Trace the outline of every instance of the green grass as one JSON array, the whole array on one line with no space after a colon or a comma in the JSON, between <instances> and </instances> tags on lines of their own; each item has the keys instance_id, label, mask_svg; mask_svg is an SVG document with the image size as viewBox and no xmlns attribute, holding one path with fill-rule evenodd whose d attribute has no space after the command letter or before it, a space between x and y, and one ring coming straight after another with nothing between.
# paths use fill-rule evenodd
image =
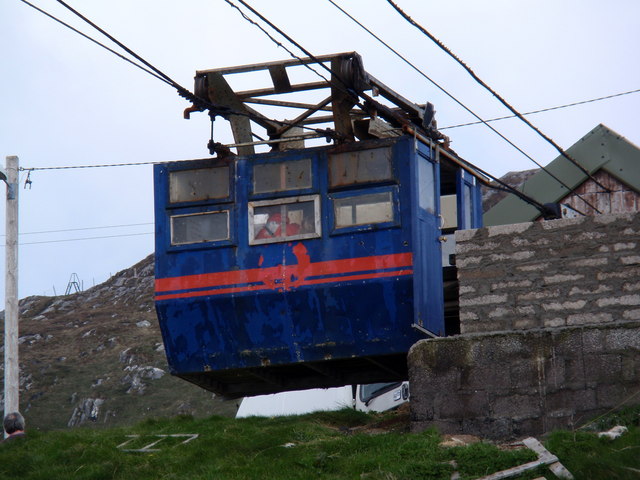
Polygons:
<instances>
[{"instance_id":1,"label":"green grass","mask_svg":"<svg viewBox=\"0 0 640 480\"><path fill-rule=\"evenodd\" d=\"M131 428L85 429L29 432L29 438L0 446L0 478L44 479L154 479L208 479L361 479L370 480L449 479L454 469L451 462L455 460L462 479L472 479L533 460L537 457L529 450L502 450L485 442L464 447L442 448L440 435L432 430L417 434L408 433L397 428L378 434L378 427L390 419L389 415L369 415L349 410L292 417L234 419L219 417L200 419L182 417L166 420L147 420ZM547 445L579 479L638 478L637 474L623 467L640 468L640 429L632 424L628 433L614 441L604 441L589 433L556 432L549 438ZM167 437L155 446L161 451L148 453L126 452L116 448L132 435L139 435L124 448L138 449L158 439L157 435L198 434L198 438L182 445L183 438ZM520 478L552 477L546 469L540 469Z\"/></svg>"}]
</instances>

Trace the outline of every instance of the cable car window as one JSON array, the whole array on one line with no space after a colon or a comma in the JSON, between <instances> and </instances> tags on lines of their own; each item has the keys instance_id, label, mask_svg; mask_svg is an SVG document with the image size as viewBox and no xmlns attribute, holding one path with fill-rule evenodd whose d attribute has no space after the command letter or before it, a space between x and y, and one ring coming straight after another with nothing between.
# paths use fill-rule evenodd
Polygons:
<instances>
[{"instance_id":1,"label":"cable car window","mask_svg":"<svg viewBox=\"0 0 640 480\"><path fill-rule=\"evenodd\" d=\"M310 159L273 163L263 163L255 164L253 168L253 193L256 194L310 188L312 184L311 163Z\"/></svg>"},{"instance_id":2,"label":"cable car window","mask_svg":"<svg viewBox=\"0 0 640 480\"><path fill-rule=\"evenodd\" d=\"M465 183L463 190L464 214L464 228L472 228L472 210L473 206L472 203L472 198L471 187Z\"/></svg>"},{"instance_id":3,"label":"cable car window","mask_svg":"<svg viewBox=\"0 0 640 480\"><path fill-rule=\"evenodd\" d=\"M329 160L329 178L330 186L333 187L370 182L375 182L393 180L392 165L392 151L390 147L348 152L330 155Z\"/></svg>"},{"instance_id":4,"label":"cable car window","mask_svg":"<svg viewBox=\"0 0 640 480\"><path fill-rule=\"evenodd\" d=\"M444 230L456 229L458 225L457 214L458 216L457 205L457 196L454 194L450 195L442 195L440 198L442 221L441 229Z\"/></svg>"},{"instance_id":5,"label":"cable car window","mask_svg":"<svg viewBox=\"0 0 640 480\"><path fill-rule=\"evenodd\" d=\"M319 196L306 196L289 200L285 202L281 200L253 202L249 203L249 226L250 244L269 243L296 239L315 238L320 236Z\"/></svg>"},{"instance_id":6,"label":"cable car window","mask_svg":"<svg viewBox=\"0 0 640 480\"><path fill-rule=\"evenodd\" d=\"M419 188L418 197L419 206L431 213L435 214L436 202L435 194L436 190L435 185L434 164L427 160L419 156L417 157L418 183Z\"/></svg>"},{"instance_id":7,"label":"cable car window","mask_svg":"<svg viewBox=\"0 0 640 480\"><path fill-rule=\"evenodd\" d=\"M393 196L391 191L377 193L360 195L338 198L334 199L335 228L339 228L359 225L392 222L394 219Z\"/></svg>"},{"instance_id":8,"label":"cable car window","mask_svg":"<svg viewBox=\"0 0 640 480\"><path fill-rule=\"evenodd\" d=\"M222 211L220 212L213 212L179 215L171 216L171 245L177 245L193 244L197 243L221 241L229 239L229 211Z\"/></svg>"},{"instance_id":9,"label":"cable car window","mask_svg":"<svg viewBox=\"0 0 640 480\"><path fill-rule=\"evenodd\" d=\"M170 203L202 201L213 199L221 199L229 197L229 166L173 171L169 173L170 180L169 184L170 198Z\"/></svg>"}]
</instances>

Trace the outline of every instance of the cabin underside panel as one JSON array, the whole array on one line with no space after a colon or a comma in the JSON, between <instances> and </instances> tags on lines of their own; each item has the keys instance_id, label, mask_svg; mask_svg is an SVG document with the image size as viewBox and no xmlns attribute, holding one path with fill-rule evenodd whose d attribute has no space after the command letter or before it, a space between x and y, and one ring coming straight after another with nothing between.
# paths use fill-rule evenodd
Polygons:
<instances>
[{"instance_id":1,"label":"cabin underside panel","mask_svg":"<svg viewBox=\"0 0 640 480\"><path fill-rule=\"evenodd\" d=\"M196 372L176 375L181 378L226 398L235 398L314 388L329 388L353 384L401 381L408 378L406 359L407 353L351 358L249 368Z\"/></svg>"},{"instance_id":2,"label":"cabin underside panel","mask_svg":"<svg viewBox=\"0 0 640 480\"><path fill-rule=\"evenodd\" d=\"M405 352L422 336L411 327L413 311L411 278L389 280L291 291L228 296L216 296L163 301L156 304L168 359L172 373L215 392L229 396L251 395L316 387L329 387L355 383L402 380L406 378Z\"/></svg>"}]
</instances>

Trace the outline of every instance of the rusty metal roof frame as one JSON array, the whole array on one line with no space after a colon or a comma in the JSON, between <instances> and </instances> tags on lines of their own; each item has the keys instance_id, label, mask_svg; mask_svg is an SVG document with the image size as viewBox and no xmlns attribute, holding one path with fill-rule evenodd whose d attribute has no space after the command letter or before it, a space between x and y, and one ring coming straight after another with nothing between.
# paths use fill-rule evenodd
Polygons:
<instances>
[{"instance_id":1,"label":"rusty metal roof frame","mask_svg":"<svg viewBox=\"0 0 640 480\"><path fill-rule=\"evenodd\" d=\"M325 137L337 143L343 143L372 138L401 135L401 129L408 127L437 142L448 146L448 138L437 131L432 104L418 105L405 98L365 71L360 57L355 51L307 58L295 59L197 71L195 79L195 95L229 112L222 115L230 122L238 155L255 154L254 145L267 143L276 151L286 144L289 148L304 139ZM231 75L268 70L272 83L272 87L234 92L225 77ZM330 71L330 78L308 83L292 83L287 72L287 68L324 63L325 72ZM318 103L304 103L268 98L272 96L330 88L328 95ZM296 114L292 119L278 120L270 118L256 109L263 105L281 107L296 110ZM252 131L252 122L265 129L270 139L255 141L258 136ZM191 112L203 110L202 106L194 106L185 110L185 119ZM389 107L372 98L380 95L394 106ZM312 125L328 125L327 129L310 127ZM307 127L309 133L301 134L299 129Z\"/></svg>"}]
</instances>

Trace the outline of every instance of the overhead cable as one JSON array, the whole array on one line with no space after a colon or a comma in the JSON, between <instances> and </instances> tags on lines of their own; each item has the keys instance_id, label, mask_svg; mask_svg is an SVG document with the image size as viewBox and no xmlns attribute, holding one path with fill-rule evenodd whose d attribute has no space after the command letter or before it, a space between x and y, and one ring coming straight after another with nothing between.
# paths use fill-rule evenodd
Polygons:
<instances>
[{"instance_id":1,"label":"overhead cable","mask_svg":"<svg viewBox=\"0 0 640 480\"><path fill-rule=\"evenodd\" d=\"M368 110L360 103L358 97L362 97L367 102L377 108L384 109L385 107L381 104L362 92L357 92L353 90L347 82L343 79L339 73L334 71L323 63L308 50L281 29L262 14L256 10L244 0L238 0L241 4L277 32L283 37L331 75L331 80L328 80L323 76L316 72L322 78L333 86L350 96L356 105L364 111ZM224 0L229 4L237 8L230 0ZM294 55L298 60L303 61L300 57ZM333 80L334 78L340 83L339 85Z\"/></svg>"},{"instance_id":2,"label":"overhead cable","mask_svg":"<svg viewBox=\"0 0 640 480\"><path fill-rule=\"evenodd\" d=\"M237 0L243 5L281 35L312 59L321 65L326 70L332 74L332 79L335 75L339 79L331 69L318 61L312 54L292 38L275 25L264 16L254 9L243 0ZM500 184L506 189L520 198L538 209L541 213L546 214L547 212L545 206L541 204L534 199L519 191L497 178L491 175L486 175ZM571 189L554 176L558 182L559 182L569 190ZM237 8L230 0L224 0L228 3ZM539 166L544 169L543 167L532 159ZM590 206L595 209L595 208L583 199ZM346 87L346 84L343 80L342 82ZM488 185L493 188L497 188L494 186ZM480 117L474 114L478 119ZM481 169L477 169L483 173ZM517 146L516 148L521 151ZM522 153L526 155L523 151Z\"/></svg>"},{"instance_id":3,"label":"overhead cable","mask_svg":"<svg viewBox=\"0 0 640 480\"><path fill-rule=\"evenodd\" d=\"M451 57L466 70L473 79L487 90L493 95L508 109L518 118L533 130L556 149L560 154L572 163L584 173L595 183L609 193L609 189L594 178L591 174L552 139L542 132L529 121L494 90L476 75L474 71L459 58L454 53L432 34L415 21L391 0L386 0L405 20L415 27L435 43L441 49Z\"/></svg>"},{"instance_id":4,"label":"overhead cable","mask_svg":"<svg viewBox=\"0 0 640 480\"><path fill-rule=\"evenodd\" d=\"M239 7L229 0L225 0L225 2L238 11L241 16L247 21L259 29L274 43L279 47L285 50L292 58L302 61L302 59L284 45L269 33L269 32L243 12ZM306 63L303 63L304 66L323 79L328 83L331 81L329 80Z\"/></svg>"},{"instance_id":5,"label":"overhead cable","mask_svg":"<svg viewBox=\"0 0 640 480\"><path fill-rule=\"evenodd\" d=\"M518 146L496 129L488 123L439 84L387 43L345 10L332 0L327 0L339 10L382 44L397 56L451 99L473 116L478 119L478 123L484 124L491 130L506 142L540 168L570 192L573 190L560 179ZM597 208L578 194L576 194L582 201L597 212L600 213ZM518 196L523 195L519 191Z\"/></svg>"},{"instance_id":6,"label":"overhead cable","mask_svg":"<svg viewBox=\"0 0 640 480\"><path fill-rule=\"evenodd\" d=\"M614 94L566 104L536 110L523 113L521 115L529 115L567 108L580 105L591 103L623 96L640 92L640 89L637 89L629 91ZM443 127L439 127L440 130L450 129L474 125L508 119L517 117L514 115L510 115L506 116L498 117L481 121L471 122Z\"/></svg>"},{"instance_id":7,"label":"overhead cable","mask_svg":"<svg viewBox=\"0 0 640 480\"><path fill-rule=\"evenodd\" d=\"M110 52L125 61L164 82L168 84L171 83L164 78L150 70L134 62L130 59L100 42L85 34L79 30L68 24L40 8L25 0L19 0L27 5L71 30Z\"/></svg>"},{"instance_id":8,"label":"overhead cable","mask_svg":"<svg viewBox=\"0 0 640 480\"><path fill-rule=\"evenodd\" d=\"M59 243L63 243L77 241L88 240L107 239L112 238L127 237L149 235L153 235L153 232L142 232L144 233L139 233L123 234L103 236L91 237L75 238L71 239L49 240L45 241L25 242L20 242L19 245L31 245L40 244ZM1 247L6 245L0 245Z\"/></svg>"},{"instance_id":9,"label":"overhead cable","mask_svg":"<svg viewBox=\"0 0 640 480\"><path fill-rule=\"evenodd\" d=\"M43 14L68 28L96 44L104 48L115 55L176 89L180 95L201 108L209 110L215 114L224 116L229 115L233 115L244 116L254 120L258 117L250 112L236 111L230 108L213 104L205 99L198 97L187 89L176 82L109 34L78 12L60 0L57 1L67 8L79 17L119 46L149 67L150 69L145 68L105 45L62 21L45 11L37 7L25 0L21 0L26 4ZM296 126L325 135L332 134L328 129L318 129L285 121L271 120L271 121L286 125Z\"/></svg>"},{"instance_id":10,"label":"overhead cable","mask_svg":"<svg viewBox=\"0 0 640 480\"><path fill-rule=\"evenodd\" d=\"M165 79L167 82L177 90L179 94L190 101L195 104L205 102L206 104L206 108L220 114L229 109L221 108L203 100L195 95L177 82L136 53L79 12L70 6L62 0L57 0L57 2L66 8L105 36L129 54L145 65L158 75Z\"/></svg>"},{"instance_id":11,"label":"overhead cable","mask_svg":"<svg viewBox=\"0 0 640 480\"><path fill-rule=\"evenodd\" d=\"M29 232L20 232L19 234L20 236L27 235L37 235L42 234L57 233L77 231L95 230L102 229L123 228L137 226L144 226L153 225L153 222L148 222L144 223L124 224L117 225L113 225L90 227L86 227L63 229L52 230ZM5 234L1 234L0 237L6 236Z\"/></svg>"}]
</instances>

